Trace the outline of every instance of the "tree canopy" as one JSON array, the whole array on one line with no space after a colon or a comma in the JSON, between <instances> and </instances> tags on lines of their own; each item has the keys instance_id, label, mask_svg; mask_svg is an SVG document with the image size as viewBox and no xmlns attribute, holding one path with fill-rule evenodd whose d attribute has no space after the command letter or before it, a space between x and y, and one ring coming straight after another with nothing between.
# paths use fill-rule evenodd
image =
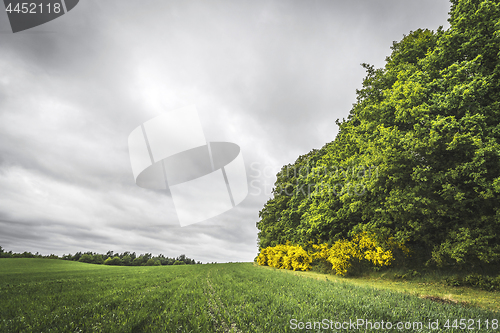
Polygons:
<instances>
[{"instance_id":1,"label":"tree canopy","mask_svg":"<svg viewBox=\"0 0 500 333\"><path fill-rule=\"evenodd\" d=\"M394 42L384 68L377 69L364 63L367 74L347 119L336 122L340 129L334 141L297 159L295 163L283 167L278 174L272 197L259 212L259 248L290 242L298 244L333 242L361 231L375 232L382 237L393 237L410 245L424 258L437 264L458 264L491 263L500 261L500 47L500 0L452 0L448 30L413 30L399 42Z\"/></svg>"}]
</instances>

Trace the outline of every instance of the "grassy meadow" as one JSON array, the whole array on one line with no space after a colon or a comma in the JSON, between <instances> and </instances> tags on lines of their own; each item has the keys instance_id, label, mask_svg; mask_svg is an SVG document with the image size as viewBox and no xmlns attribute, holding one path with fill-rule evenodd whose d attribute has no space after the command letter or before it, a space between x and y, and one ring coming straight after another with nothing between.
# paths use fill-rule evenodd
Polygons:
<instances>
[{"instance_id":1,"label":"grassy meadow","mask_svg":"<svg viewBox=\"0 0 500 333\"><path fill-rule=\"evenodd\" d=\"M418 297L410 282L395 292L387 283L377 284L377 280L348 279L318 274L278 270L247 263L136 267L95 265L69 261L42 259L0 259L0 332L297 332L401 332L461 332L465 331L488 332L499 332L498 293L476 291L484 298L490 298L491 302L477 303L470 301L463 303L444 302ZM367 329L367 320L373 325L382 321L393 324L393 329ZM396 326L398 322L405 324L419 322L424 325L400 330ZM365 320L362 326L345 326L348 322L361 323L356 320ZM453 323L455 319L465 319L466 330L460 328L460 321ZM438 321L438 330L427 326ZM316 322L316 329L307 329L308 321L310 326Z\"/></svg>"}]
</instances>

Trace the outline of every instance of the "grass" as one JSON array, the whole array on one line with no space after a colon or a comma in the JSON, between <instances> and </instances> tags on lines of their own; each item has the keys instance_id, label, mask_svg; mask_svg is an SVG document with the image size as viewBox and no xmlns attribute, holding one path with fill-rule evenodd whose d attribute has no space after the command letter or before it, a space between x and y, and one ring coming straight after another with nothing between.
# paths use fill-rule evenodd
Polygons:
<instances>
[{"instance_id":1,"label":"grass","mask_svg":"<svg viewBox=\"0 0 500 333\"><path fill-rule=\"evenodd\" d=\"M342 279L315 273L285 271L255 266L251 263L203 265L135 267L114 267L44 259L0 259L0 332L292 332L291 323L320 321L326 319L339 323L362 319L388 322L421 322L426 326L431 321L439 320L440 330L433 331L459 332L463 330L452 328L445 330L443 326L447 319L481 319L483 326L478 332L488 332L484 328L485 319L491 322L500 318L499 313L466 304L445 303L383 288L379 282L359 279ZM411 332L426 332L430 330L423 328ZM299 276L316 277L311 279ZM328 329L323 332L337 331Z\"/></svg>"},{"instance_id":2,"label":"grass","mask_svg":"<svg viewBox=\"0 0 500 333\"><path fill-rule=\"evenodd\" d=\"M392 278L392 271L380 272L373 272L369 274L358 277L341 277L330 274L323 274L311 271L307 272L303 272L284 270L277 270L284 273L292 274L298 276L312 278L318 280L330 281L354 285L393 291L404 293L445 303L455 303L473 307L477 307L496 312L500 312L500 292L493 292L467 287L457 287L449 286L443 283L444 278L449 275L433 274L425 274L421 276L407 280ZM262 268L276 270L267 266Z\"/></svg>"}]
</instances>

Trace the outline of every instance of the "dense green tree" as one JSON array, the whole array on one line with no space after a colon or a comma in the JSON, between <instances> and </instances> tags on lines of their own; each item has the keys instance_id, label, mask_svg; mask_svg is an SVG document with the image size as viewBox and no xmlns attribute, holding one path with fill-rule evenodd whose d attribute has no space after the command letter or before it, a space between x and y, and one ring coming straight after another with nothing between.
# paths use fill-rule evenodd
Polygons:
<instances>
[{"instance_id":1,"label":"dense green tree","mask_svg":"<svg viewBox=\"0 0 500 333\"><path fill-rule=\"evenodd\" d=\"M104 262L105 265L122 265L123 263L122 259L120 257L116 256L112 257L108 257Z\"/></svg>"},{"instance_id":2,"label":"dense green tree","mask_svg":"<svg viewBox=\"0 0 500 333\"><path fill-rule=\"evenodd\" d=\"M300 223L302 214L305 212L303 203L308 197L311 192L314 188L304 181L307 176L310 172L315 164L326 152L328 145L319 150L314 150L305 155L299 157L295 163L284 166L277 175L277 180L272 191L273 196L259 213L260 220L257 224L259 231L259 247L264 247L273 246L291 241L298 244L302 238L303 230L298 230Z\"/></svg>"},{"instance_id":3,"label":"dense green tree","mask_svg":"<svg viewBox=\"0 0 500 333\"><path fill-rule=\"evenodd\" d=\"M124 265L129 266L132 264L132 260L133 260L131 256L128 254L124 256L123 256L122 260Z\"/></svg>"},{"instance_id":4,"label":"dense green tree","mask_svg":"<svg viewBox=\"0 0 500 333\"><path fill-rule=\"evenodd\" d=\"M103 264L104 262L103 256L100 254L95 254L94 256L93 254L93 259L92 263L97 264Z\"/></svg>"},{"instance_id":5,"label":"dense green tree","mask_svg":"<svg viewBox=\"0 0 500 333\"><path fill-rule=\"evenodd\" d=\"M363 63L367 73L361 90L357 91L357 101L346 120L339 122L339 133L333 142L298 159L292 167L308 166L307 174L291 179L282 172L278 174L274 195L260 213L259 230L259 244L261 248L290 240L295 243L330 242L363 230L373 231L384 237L391 235L412 245L425 259L438 264L454 263L458 264L491 263L500 261L500 209L498 205L500 194L500 1L454 0L451 7L448 30L439 29L435 32L418 29L392 45L392 54L387 58L385 67L380 69ZM279 189L290 180L294 183L292 192L283 194ZM303 193L303 188L315 188L312 192Z\"/></svg>"},{"instance_id":6,"label":"dense green tree","mask_svg":"<svg viewBox=\"0 0 500 333\"><path fill-rule=\"evenodd\" d=\"M12 251L7 252L6 253L4 249L0 247L0 258L10 258L12 255Z\"/></svg>"},{"instance_id":7,"label":"dense green tree","mask_svg":"<svg viewBox=\"0 0 500 333\"><path fill-rule=\"evenodd\" d=\"M140 256L133 259L132 264L134 266L139 266L143 264L144 263L143 258L143 256Z\"/></svg>"},{"instance_id":8,"label":"dense green tree","mask_svg":"<svg viewBox=\"0 0 500 333\"><path fill-rule=\"evenodd\" d=\"M91 263L95 260L94 259L93 255L89 254L90 253L86 253L84 254L80 257L78 261L81 262L87 263Z\"/></svg>"},{"instance_id":9,"label":"dense green tree","mask_svg":"<svg viewBox=\"0 0 500 333\"><path fill-rule=\"evenodd\" d=\"M78 261L83 254L81 252L77 252L72 258L73 261Z\"/></svg>"}]
</instances>

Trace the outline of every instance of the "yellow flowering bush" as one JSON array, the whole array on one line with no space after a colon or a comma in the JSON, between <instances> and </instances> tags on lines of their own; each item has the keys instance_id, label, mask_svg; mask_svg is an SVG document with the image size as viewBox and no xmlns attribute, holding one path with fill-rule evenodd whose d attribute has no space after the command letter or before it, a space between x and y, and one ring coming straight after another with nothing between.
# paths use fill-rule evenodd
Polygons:
<instances>
[{"instance_id":1,"label":"yellow flowering bush","mask_svg":"<svg viewBox=\"0 0 500 333\"><path fill-rule=\"evenodd\" d=\"M389 266L394 259L393 257L392 250L384 251L382 247L378 245L373 236L366 233L356 235L353 239L353 242L358 245L360 253L359 258L360 260L365 259L371 262L377 266Z\"/></svg>"},{"instance_id":2,"label":"yellow flowering bush","mask_svg":"<svg viewBox=\"0 0 500 333\"><path fill-rule=\"evenodd\" d=\"M284 268L284 257L286 256L287 250L287 245L281 245L281 244L274 247L272 247L268 248L268 265L272 267L279 268Z\"/></svg>"},{"instance_id":3,"label":"yellow flowering bush","mask_svg":"<svg viewBox=\"0 0 500 333\"><path fill-rule=\"evenodd\" d=\"M329 250L326 260L332 264L332 267L338 275L346 275L355 260L361 261L366 260L376 266L389 266L394 260L393 249L399 248L407 255L410 250L401 243L397 243L393 238L387 240L380 243L377 241L375 235L365 232L355 235L351 241L345 240L341 240L334 243Z\"/></svg>"},{"instance_id":4,"label":"yellow flowering bush","mask_svg":"<svg viewBox=\"0 0 500 333\"><path fill-rule=\"evenodd\" d=\"M306 271L310 269L312 261L317 259L324 260L331 264L337 275L346 275L350 270L355 262L367 261L376 266L389 266L394 260L393 249L400 248L406 256L411 251L401 243L396 242L393 238L383 241L378 241L375 235L364 232L354 236L351 240L339 240L330 246L326 243L320 244L312 244L313 250L309 253L300 246L296 245L292 245L288 242L284 245L279 245L262 249L257 258L258 265L267 265L271 267Z\"/></svg>"},{"instance_id":5,"label":"yellow flowering bush","mask_svg":"<svg viewBox=\"0 0 500 333\"><path fill-rule=\"evenodd\" d=\"M306 271L311 268L312 258L301 246L288 244L282 245L282 244L272 247L263 248L257 258L257 263L260 265L267 265L271 267Z\"/></svg>"},{"instance_id":6,"label":"yellow flowering bush","mask_svg":"<svg viewBox=\"0 0 500 333\"><path fill-rule=\"evenodd\" d=\"M257 257L257 263L262 266L266 266L267 264L268 259L267 258L268 252L268 248L263 248Z\"/></svg>"},{"instance_id":7,"label":"yellow flowering bush","mask_svg":"<svg viewBox=\"0 0 500 333\"><path fill-rule=\"evenodd\" d=\"M312 246L314 250L312 254L311 252L311 256L313 259L324 259L328 258L330 249L328 244L324 243L322 244L313 244Z\"/></svg>"},{"instance_id":8,"label":"yellow flowering bush","mask_svg":"<svg viewBox=\"0 0 500 333\"><path fill-rule=\"evenodd\" d=\"M332 264L332 267L338 275L345 275L348 271L352 264L353 259L359 259L362 255L358 246L354 242L346 240L339 240L332 245L328 252L328 257L325 259Z\"/></svg>"},{"instance_id":9,"label":"yellow flowering bush","mask_svg":"<svg viewBox=\"0 0 500 333\"><path fill-rule=\"evenodd\" d=\"M300 246L289 246L286 259L290 262L291 269L296 270L308 271L311 267L312 259L310 255Z\"/></svg>"}]
</instances>

